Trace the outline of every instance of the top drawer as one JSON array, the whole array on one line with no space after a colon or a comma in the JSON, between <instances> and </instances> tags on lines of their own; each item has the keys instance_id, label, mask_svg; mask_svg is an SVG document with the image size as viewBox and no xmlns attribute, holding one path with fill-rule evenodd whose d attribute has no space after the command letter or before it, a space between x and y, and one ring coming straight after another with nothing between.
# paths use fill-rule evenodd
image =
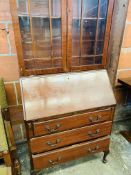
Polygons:
<instances>
[{"instance_id":1,"label":"top drawer","mask_svg":"<svg viewBox=\"0 0 131 175\"><path fill-rule=\"evenodd\" d=\"M111 108L109 109L98 111L86 113L74 115L65 117L52 120L45 121L41 122L34 122L32 128L33 126L34 136L38 136L42 135L51 134L53 133L67 130L82 127L88 125L90 125L98 123L112 120L112 110Z\"/></svg>"}]
</instances>

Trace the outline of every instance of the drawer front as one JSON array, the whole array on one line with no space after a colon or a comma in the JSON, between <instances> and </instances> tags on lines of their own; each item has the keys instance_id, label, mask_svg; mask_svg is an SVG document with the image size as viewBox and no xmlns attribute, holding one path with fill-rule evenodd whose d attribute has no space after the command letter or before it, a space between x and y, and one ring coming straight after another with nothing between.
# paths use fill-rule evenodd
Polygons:
<instances>
[{"instance_id":1,"label":"drawer front","mask_svg":"<svg viewBox=\"0 0 131 175\"><path fill-rule=\"evenodd\" d=\"M61 147L62 147L73 144L82 142L83 141L90 140L96 138L98 138L104 136L109 135L111 131L112 122L104 122L106 123L97 124L90 126L88 126L71 130L46 136L36 138L32 138L29 142L30 144L30 148L32 153L38 153L42 152L47 151Z\"/></svg>"},{"instance_id":2,"label":"drawer front","mask_svg":"<svg viewBox=\"0 0 131 175\"><path fill-rule=\"evenodd\" d=\"M88 142L86 142L72 146L71 146L64 148L48 152L49 153L46 153L35 155L32 156L33 161L34 169L37 170L48 167L56 165L68 161L79 158L80 157L86 156L86 155L95 153L103 151L108 150L109 146L109 138L102 138L104 139L99 139L94 141Z\"/></svg>"},{"instance_id":3,"label":"drawer front","mask_svg":"<svg viewBox=\"0 0 131 175\"><path fill-rule=\"evenodd\" d=\"M112 118L112 111L111 109L107 109L107 110L93 112L81 114L69 116L70 117L64 117L59 119L51 120L43 122L37 122L33 123L34 136L46 135L49 134L53 133L67 130L82 127L87 125L91 125L97 123L106 121L110 121Z\"/></svg>"}]
</instances>

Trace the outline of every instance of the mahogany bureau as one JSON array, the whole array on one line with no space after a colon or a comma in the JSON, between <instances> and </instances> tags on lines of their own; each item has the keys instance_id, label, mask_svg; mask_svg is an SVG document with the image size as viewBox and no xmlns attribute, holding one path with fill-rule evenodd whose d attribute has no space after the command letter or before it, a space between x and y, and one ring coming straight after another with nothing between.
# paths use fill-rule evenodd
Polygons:
<instances>
[{"instance_id":1,"label":"mahogany bureau","mask_svg":"<svg viewBox=\"0 0 131 175\"><path fill-rule=\"evenodd\" d=\"M38 171L44 168L62 163L85 156L89 154L100 152L104 152L103 160L104 164L106 161L106 157L109 152L109 147L113 116L116 103L114 96L106 70L96 70L98 71L93 71L74 73L59 74L55 75L37 76L21 78L21 88L23 105L24 113L24 118L26 126L29 149L31 162L31 170Z\"/></svg>"}]
</instances>

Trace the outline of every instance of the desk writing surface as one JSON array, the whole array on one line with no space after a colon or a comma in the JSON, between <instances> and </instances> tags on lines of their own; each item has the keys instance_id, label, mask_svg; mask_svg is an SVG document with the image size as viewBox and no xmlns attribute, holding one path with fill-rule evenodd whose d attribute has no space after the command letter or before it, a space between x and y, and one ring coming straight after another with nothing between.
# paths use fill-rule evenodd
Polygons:
<instances>
[{"instance_id":1,"label":"desk writing surface","mask_svg":"<svg viewBox=\"0 0 131 175\"><path fill-rule=\"evenodd\" d=\"M96 71L88 71L76 73L59 74L42 76L38 76L23 78L20 79L21 85L22 97L24 112L24 119L28 121L29 120L37 119L46 117L51 116L74 112L105 106L108 106L116 104L114 96L110 83L106 70L98 70Z\"/></svg>"}]
</instances>

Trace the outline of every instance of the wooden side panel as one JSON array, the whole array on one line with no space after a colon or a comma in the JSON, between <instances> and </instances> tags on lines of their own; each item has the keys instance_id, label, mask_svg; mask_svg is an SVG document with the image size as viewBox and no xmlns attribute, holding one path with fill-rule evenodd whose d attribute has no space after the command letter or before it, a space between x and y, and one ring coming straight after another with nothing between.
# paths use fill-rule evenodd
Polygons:
<instances>
[{"instance_id":1,"label":"wooden side panel","mask_svg":"<svg viewBox=\"0 0 131 175\"><path fill-rule=\"evenodd\" d=\"M20 74L23 75L24 75L25 69L23 55L22 47L21 38L20 30L19 25L18 16L17 11L16 0L10 0L10 5L12 18L14 31L15 40L15 44L16 46L18 59L19 65Z\"/></svg>"},{"instance_id":2,"label":"wooden side panel","mask_svg":"<svg viewBox=\"0 0 131 175\"><path fill-rule=\"evenodd\" d=\"M72 54L72 0L67 0L68 6L68 14L67 29L67 61L68 69L71 70L71 66Z\"/></svg>"},{"instance_id":3,"label":"wooden side panel","mask_svg":"<svg viewBox=\"0 0 131 175\"><path fill-rule=\"evenodd\" d=\"M66 0L61 0L62 8L61 13L62 11L62 52L63 64L63 68L66 73L67 69L67 59L66 61L67 57L67 49L66 51L67 45L67 10L66 12L67 8L67 4Z\"/></svg>"},{"instance_id":4,"label":"wooden side panel","mask_svg":"<svg viewBox=\"0 0 131 175\"><path fill-rule=\"evenodd\" d=\"M107 54L109 42L110 34L112 19L114 4L114 0L109 0L108 11L107 20L106 24L107 22L105 34L105 39L103 53L103 63L102 61L103 65L106 65L107 61Z\"/></svg>"}]
</instances>

